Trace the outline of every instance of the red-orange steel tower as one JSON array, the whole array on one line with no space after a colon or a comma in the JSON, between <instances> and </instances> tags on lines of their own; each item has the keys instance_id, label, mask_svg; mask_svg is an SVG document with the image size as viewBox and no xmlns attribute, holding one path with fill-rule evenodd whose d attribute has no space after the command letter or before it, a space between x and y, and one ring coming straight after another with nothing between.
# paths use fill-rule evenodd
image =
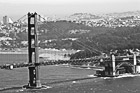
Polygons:
<instances>
[{"instance_id":1,"label":"red-orange steel tower","mask_svg":"<svg viewBox=\"0 0 140 93\"><path fill-rule=\"evenodd\" d=\"M37 29L38 31L37 26L37 13L28 13L28 62L30 63L34 63L35 65L31 67L29 67L29 80L28 87L31 88L40 88L41 86L39 75L39 63L38 65L39 61L39 57L38 44L38 40Z\"/></svg>"}]
</instances>

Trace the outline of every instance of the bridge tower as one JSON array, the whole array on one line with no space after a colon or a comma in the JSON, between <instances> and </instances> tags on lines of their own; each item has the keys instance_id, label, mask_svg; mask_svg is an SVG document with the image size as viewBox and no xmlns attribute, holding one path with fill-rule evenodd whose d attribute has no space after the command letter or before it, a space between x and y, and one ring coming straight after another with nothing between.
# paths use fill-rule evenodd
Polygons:
<instances>
[{"instance_id":1,"label":"bridge tower","mask_svg":"<svg viewBox=\"0 0 140 93\"><path fill-rule=\"evenodd\" d=\"M33 66L28 68L29 70L29 82L27 88L38 88L42 87L40 82L39 73L39 58L38 43L37 28L37 13L28 13L28 62L31 63L36 64Z\"/></svg>"},{"instance_id":2,"label":"bridge tower","mask_svg":"<svg viewBox=\"0 0 140 93\"><path fill-rule=\"evenodd\" d=\"M115 57L112 53L111 57L112 61L112 69L113 71L112 75L115 76L116 75L116 71L115 67L116 69L115 61Z\"/></svg>"},{"instance_id":3,"label":"bridge tower","mask_svg":"<svg viewBox=\"0 0 140 93\"><path fill-rule=\"evenodd\" d=\"M136 54L134 52L133 57L134 65L133 63L134 67L134 73L138 72L136 70L137 62L136 58Z\"/></svg>"}]
</instances>

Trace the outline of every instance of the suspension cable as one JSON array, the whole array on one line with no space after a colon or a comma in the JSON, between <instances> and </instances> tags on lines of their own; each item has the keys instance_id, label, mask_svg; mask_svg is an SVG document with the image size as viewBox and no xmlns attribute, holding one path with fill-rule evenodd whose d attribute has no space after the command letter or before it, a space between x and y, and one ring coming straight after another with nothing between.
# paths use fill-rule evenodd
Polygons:
<instances>
[{"instance_id":1,"label":"suspension cable","mask_svg":"<svg viewBox=\"0 0 140 93\"><path fill-rule=\"evenodd\" d=\"M92 50L98 54L99 53L103 53L101 51L94 49L90 46L89 46L78 40L76 41L79 42L85 46Z\"/></svg>"},{"instance_id":2,"label":"suspension cable","mask_svg":"<svg viewBox=\"0 0 140 93\"><path fill-rule=\"evenodd\" d=\"M18 22L25 17L27 16L25 15L21 17L17 20L16 21Z\"/></svg>"},{"instance_id":3,"label":"suspension cable","mask_svg":"<svg viewBox=\"0 0 140 93\"><path fill-rule=\"evenodd\" d=\"M96 54L101 53L101 51L99 51L95 49L94 49L91 47L87 45L86 45L82 42L78 40L76 43L81 46L84 47L90 51L91 53L91 49L95 51L93 52L96 52ZM47 21L45 18L40 15L37 15L40 17L44 19L44 21ZM59 34L59 36L62 36L63 34L57 33L56 32L57 36ZM83 44L81 44L77 43L79 42ZM40 20L39 19L39 21L40 21ZM86 46L87 47L85 47L85 46Z\"/></svg>"}]
</instances>

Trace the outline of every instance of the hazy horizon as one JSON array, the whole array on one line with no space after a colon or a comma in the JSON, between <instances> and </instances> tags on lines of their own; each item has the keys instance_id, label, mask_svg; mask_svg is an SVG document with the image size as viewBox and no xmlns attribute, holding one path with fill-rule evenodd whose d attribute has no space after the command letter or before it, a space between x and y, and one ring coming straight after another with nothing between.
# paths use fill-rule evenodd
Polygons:
<instances>
[{"instance_id":1,"label":"hazy horizon","mask_svg":"<svg viewBox=\"0 0 140 93\"><path fill-rule=\"evenodd\" d=\"M87 13L96 14L109 13L120 12L135 11L140 10L140 0L4 0L0 0L0 18L1 20L3 15L4 16L6 15L14 19L14 20L19 18L20 17L21 17L29 12L36 12L39 14L46 16L51 16L55 15L59 17L62 17L70 15L76 13Z\"/></svg>"}]
</instances>

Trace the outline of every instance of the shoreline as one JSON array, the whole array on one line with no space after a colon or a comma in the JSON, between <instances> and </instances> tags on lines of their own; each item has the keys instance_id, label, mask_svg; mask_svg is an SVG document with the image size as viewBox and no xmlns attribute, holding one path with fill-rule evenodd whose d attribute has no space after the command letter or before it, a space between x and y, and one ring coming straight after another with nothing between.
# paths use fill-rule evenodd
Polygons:
<instances>
[{"instance_id":1,"label":"shoreline","mask_svg":"<svg viewBox=\"0 0 140 93\"><path fill-rule=\"evenodd\" d=\"M42 54L43 53L47 53L47 51L49 55L51 51L52 53L57 54L66 54L71 53L69 54L74 53L77 51L71 50L64 50L66 51L62 50L58 50L48 49L39 49L39 53ZM22 49L18 50L12 51L11 50L7 51L9 50L0 50L0 54L28 54L28 50L26 49Z\"/></svg>"},{"instance_id":2,"label":"shoreline","mask_svg":"<svg viewBox=\"0 0 140 93\"><path fill-rule=\"evenodd\" d=\"M0 54L29 54L26 52L1 52L0 50Z\"/></svg>"}]
</instances>

